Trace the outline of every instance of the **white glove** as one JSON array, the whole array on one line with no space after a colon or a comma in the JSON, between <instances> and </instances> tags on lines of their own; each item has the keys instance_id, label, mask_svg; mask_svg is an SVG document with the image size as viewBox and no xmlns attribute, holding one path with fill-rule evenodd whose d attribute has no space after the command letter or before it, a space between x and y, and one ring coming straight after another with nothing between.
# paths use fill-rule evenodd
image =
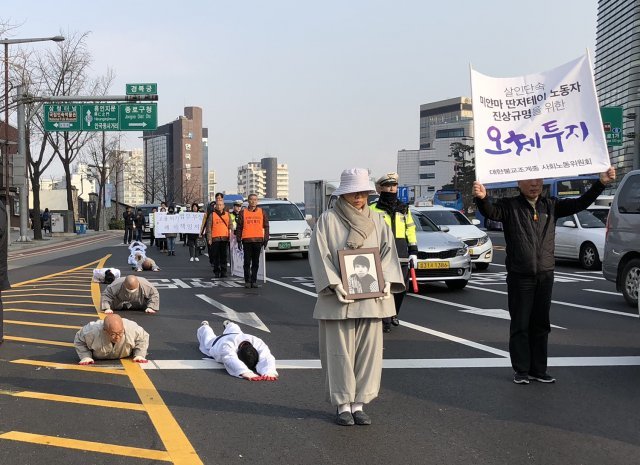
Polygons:
<instances>
[{"instance_id":1,"label":"white glove","mask_svg":"<svg viewBox=\"0 0 640 465\"><path fill-rule=\"evenodd\" d=\"M376 298L376 300L380 301L389 299L391 297L391 293L390 291L391 287L391 283L390 282L386 282L384 288L383 293L384 291L384 296Z\"/></svg>"},{"instance_id":2,"label":"white glove","mask_svg":"<svg viewBox=\"0 0 640 465\"><path fill-rule=\"evenodd\" d=\"M147 363L148 361L147 359L141 356L135 356L133 359L134 362L139 363Z\"/></svg>"},{"instance_id":3,"label":"white glove","mask_svg":"<svg viewBox=\"0 0 640 465\"><path fill-rule=\"evenodd\" d=\"M410 263L412 267L417 269L418 265L418 259L417 255L409 255L408 260L409 258L409 263Z\"/></svg>"},{"instance_id":4,"label":"white glove","mask_svg":"<svg viewBox=\"0 0 640 465\"><path fill-rule=\"evenodd\" d=\"M94 364L94 360L90 357L84 357L86 358L82 358L79 363L81 365L87 365Z\"/></svg>"},{"instance_id":5,"label":"white glove","mask_svg":"<svg viewBox=\"0 0 640 465\"><path fill-rule=\"evenodd\" d=\"M352 300L346 299L347 293L344 289L342 285L343 284L338 284L332 287L338 299L338 301L345 304L353 303L356 301Z\"/></svg>"}]
</instances>

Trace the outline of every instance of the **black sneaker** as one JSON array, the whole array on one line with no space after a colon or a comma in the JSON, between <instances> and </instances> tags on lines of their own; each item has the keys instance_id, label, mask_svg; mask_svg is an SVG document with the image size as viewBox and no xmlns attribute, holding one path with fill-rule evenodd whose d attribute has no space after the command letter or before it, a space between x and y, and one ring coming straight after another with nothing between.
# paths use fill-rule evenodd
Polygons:
<instances>
[{"instance_id":1,"label":"black sneaker","mask_svg":"<svg viewBox=\"0 0 640 465\"><path fill-rule=\"evenodd\" d=\"M530 380L534 380L543 383L555 383L556 379L550 375L546 373L543 375L539 375L541 376L535 375L528 375L528 379Z\"/></svg>"},{"instance_id":2,"label":"black sneaker","mask_svg":"<svg viewBox=\"0 0 640 465\"><path fill-rule=\"evenodd\" d=\"M398 320L397 316L393 316L392 318L391 316L391 324L394 326L399 326L400 324L399 320Z\"/></svg>"},{"instance_id":3,"label":"black sneaker","mask_svg":"<svg viewBox=\"0 0 640 465\"><path fill-rule=\"evenodd\" d=\"M513 382L516 384L529 384L529 378L530 378L527 374L515 373L514 372Z\"/></svg>"},{"instance_id":4,"label":"black sneaker","mask_svg":"<svg viewBox=\"0 0 640 465\"><path fill-rule=\"evenodd\" d=\"M390 333L391 331L391 324L389 323L383 322L383 332L386 333Z\"/></svg>"}]
</instances>

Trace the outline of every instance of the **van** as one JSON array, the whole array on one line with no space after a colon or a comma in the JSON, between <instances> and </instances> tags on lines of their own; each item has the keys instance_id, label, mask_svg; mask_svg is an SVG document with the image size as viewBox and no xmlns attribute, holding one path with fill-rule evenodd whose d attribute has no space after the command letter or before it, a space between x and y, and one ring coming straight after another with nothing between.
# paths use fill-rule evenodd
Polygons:
<instances>
[{"instance_id":1,"label":"van","mask_svg":"<svg viewBox=\"0 0 640 465\"><path fill-rule=\"evenodd\" d=\"M301 253L303 258L308 257L308 252L311 234L311 229L305 217L296 204L287 200L262 199L258 201L258 207L264 210L269 222L269 239L267 247L265 249L266 253Z\"/></svg>"},{"instance_id":2,"label":"van","mask_svg":"<svg viewBox=\"0 0 640 465\"><path fill-rule=\"evenodd\" d=\"M628 173L621 181L613 200L607 221L606 230L606 239L602 269L604 277L608 280L616 283L617 290L622 293L626 301L634 308L638 306L638 291L640 283L640 170L635 170Z\"/></svg>"}]
</instances>

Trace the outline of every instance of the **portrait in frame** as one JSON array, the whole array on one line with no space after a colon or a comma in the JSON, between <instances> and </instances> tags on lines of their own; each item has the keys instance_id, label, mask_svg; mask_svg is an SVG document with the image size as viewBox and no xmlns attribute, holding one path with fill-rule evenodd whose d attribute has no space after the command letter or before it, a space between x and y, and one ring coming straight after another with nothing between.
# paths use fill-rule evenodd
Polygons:
<instances>
[{"instance_id":1,"label":"portrait in frame","mask_svg":"<svg viewBox=\"0 0 640 465\"><path fill-rule=\"evenodd\" d=\"M348 294L346 299L353 300L381 297L385 295L383 291L385 285L383 276L379 251L377 248L361 248L359 249L347 249L338 251L338 255L343 287Z\"/></svg>"}]
</instances>

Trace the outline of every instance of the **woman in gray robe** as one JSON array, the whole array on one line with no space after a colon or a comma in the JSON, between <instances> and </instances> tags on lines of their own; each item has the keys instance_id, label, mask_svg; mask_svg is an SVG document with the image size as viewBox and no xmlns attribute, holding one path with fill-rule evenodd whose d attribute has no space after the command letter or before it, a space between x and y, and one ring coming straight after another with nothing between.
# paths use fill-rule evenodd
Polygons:
<instances>
[{"instance_id":1,"label":"woman in gray robe","mask_svg":"<svg viewBox=\"0 0 640 465\"><path fill-rule=\"evenodd\" d=\"M343 171L339 188L333 194L340 195L334 207L321 215L312 234L309 252L309 260L318 296L313 315L319 322L319 350L329 401L337 407L336 422L340 425L371 425L371 420L362 407L378 396L382 370L382 319L395 315L394 301L390 298L392 293L402 292L405 288L397 254L393 234L381 215L370 210L367 203L369 193L374 192L366 169L355 168ZM384 284L384 297L347 300L347 293L343 287L337 250L377 247L380 254Z\"/></svg>"}]
</instances>

